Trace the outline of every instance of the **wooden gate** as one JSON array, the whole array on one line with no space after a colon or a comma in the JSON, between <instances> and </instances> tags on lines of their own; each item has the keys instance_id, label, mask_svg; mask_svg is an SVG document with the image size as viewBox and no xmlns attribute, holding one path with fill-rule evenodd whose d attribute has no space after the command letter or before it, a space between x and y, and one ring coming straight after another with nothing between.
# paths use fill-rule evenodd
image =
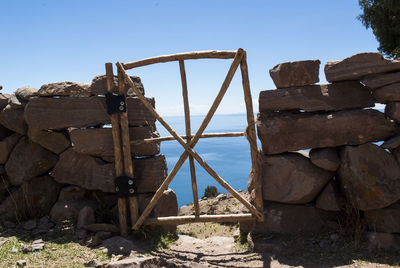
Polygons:
<instances>
[{"instance_id":1,"label":"wooden gate","mask_svg":"<svg viewBox=\"0 0 400 268\"><path fill-rule=\"evenodd\" d=\"M263 221L263 204L260 177L259 152L257 148L254 117L246 57L246 51L240 48L236 51L206 51L174 54L145 59L139 61L124 63L117 62L119 94L126 94L125 83L127 82L144 105L169 132L173 136L142 140L138 143L148 143L158 141L177 140L185 150L173 168L154 195L150 202L141 215L138 216L137 200L134 196L129 197L130 216L133 230L137 230L143 225L182 224L196 222L236 222L250 220ZM186 135L181 136L163 119L135 86L126 70L158 63L170 62L178 60L179 64L182 86L186 131ZM238 136L246 136L250 145L252 165L251 173L254 179L254 191L252 204L235 190L208 165L193 149L200 138L235 137ZM191 131L189 102L184 60L205 59L234 59L224 81L215 99L197 132L193 136ZM248 125L245 132L204 134L203 133L213 116L228 88L239 65L240 65ZM209 174L248 209L251 213L215 215L200 215L197 191L197 186L194 161L195 159ZM147 218L154 207L187 158L190 166L192 189L194 201L195 215L189 216L179 216ZM137 144L138 142L129 141L129 134L127 112L111 115L112 121L116 171L117 176L125 175L132 178L133 176L132 162L130 154L130 144ZM126 201L123 197L118 200L121 234L126 235L127 231L127 216ZM108 92L113 92L114 88L113 72L111 63L106 63L107 83Z\"/></svg>"}]
</instances>

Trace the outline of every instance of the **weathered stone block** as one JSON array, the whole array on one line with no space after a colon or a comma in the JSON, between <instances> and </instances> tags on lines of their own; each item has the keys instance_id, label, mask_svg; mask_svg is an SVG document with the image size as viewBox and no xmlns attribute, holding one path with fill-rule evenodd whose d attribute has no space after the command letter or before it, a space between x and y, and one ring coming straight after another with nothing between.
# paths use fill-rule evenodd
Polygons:
<instances>
[{"instance_id":1,"label":"weathered stone block","mask_svg":"<svg viewBox=\"0 0 400 268\"><path fill-rule=\"evenodd\" d=\"M29 87L21 87L23 88L19 88L15 91L15 95L19 100L24 101L29 101L30 98L33 97L37 96L38 92L36 89Z\"/></svg>"},{"instance_id":2,"label":"weathered stone block","mask_svg":"<svg viewBox=\"0 0 400 268\"><path fill-rule=\"evenodd\" d=\"M87 129L83 130L79 129L75 129L70 132L70 136L71 140L74 145L73 148L76 152L102 157L107 157L114 156L114 150L112 134L112 128L94 128L92 129ZM132 127L129 129L131 141L159 137L159 135L154 126L145 126L143 127ZM160 142L155 142L153 143L133 145L131 147L131 154L134 156L149 156L158 154L160 151Z\"/></svg>"},{"instance_id":3,"label":"weathered stone block","mask_svg":"<svg viewBox=\"0 0 400 268\"><path fill-rule=\"evenodd\" d=\"M328 211L341 211L343 208L345 204L345 198L340 192L336 179L332 179L325 187L321 193L316 200L316 208L317 208Z\"/></svg>"},{"instance_id":4,"label":"weathered stone block","mask_svg":"<svg viewBox=\"0 0 400 268\"><path fill-rule=\"evenodd\" d=\"M26 103L26 101L24 101L18 98L13 94L12 94L9 99L8 105L12 108L16 108L23 109L25 107Z\"/></svg>"},{"instance_id":5,"label":"weathered stone block","mask_svg":"<svg viewBox=\"0 0 400 268\"><path fill-rule=\"evenodd\" d=\"M331 82L351 80L358 80L365 76L370 75L400 70L400 61L395 60L391 60L384 58L381 54L377 53L361 53L352 56L340 61L330 61L326 64L324 69L327 81Z\"/></svg>"},{"instance_id":6,"label":"weathered stone block","mask_svg":"<svg viewBox=\"0 0 400 268\"><path fill-rule=\"evenodd\" d=\"M67 220L69 220L75 223L77 221L79 214L80 211L83 207L88 206L94 208L100 207L99 206L99 205L96 201L88 200L70 200L68 201L59 201L55 203L50 212L50 217L53 222L58 223Z\"/></svg>"},{"instance_id":7,"label":"weathered stone block","mask_svg":"<svg viewBox=\"0 0 400 268\"><path fill-rule=\"evenodd\" d=\"M93 78L91 85L89 89L91 94L94 95L104 95L107 91L107 82L106 75L98 75ZM144 95L145 93L143 85L140 78L136 76L130 76L130 77L134 83L136 88ZM127 95L136 95L131 88L129 84L126 81L125 85L125 89L129 89L127 91ZM118 89L118 80L117 76L114 76L114 87Z\"/></svg>"},{"instance_id":8,"label":"weathered stone block","mask_svg":"<svg viewBox=\"0 0 400 268\"><path fill-rule=\"evenodd\" d=\"M400 201L390 206L382 209L372 210L367 211L364 213L368 226L369 230L387 233L400 233Z\"/></svg>"},{"instance_id":9,"label":"weathered stone block","mask_svg":"<svg viewBox=\"0 0 400 268\"><path fill-rule=\"evenodd\" d=\"M303 110L308 112L317 111L333 111L354 108L374 107L374 100L368 88L365 87L357 81L351 81L349 82L343 82L325 85L314 85L299 87L295 87L272 90L261 91L259 99L259 112L294 110Z\"/></svg>"},{"instance_id":10,"label":"weathered stone block","mask_svg":"<svg viewBox=\"0 0 400 268\"><path fill-rule=\"evenodd\" d=\"M163 192L163 194L152 211L149 217L158 217L177 216L178 214L178 208L177 199L176 195L174 191L170 189L168 189ZM138 196L139 210L139 214L143 214L142 213L150 202L153 196L153 194L139 194Z\"/></svg>"},{"instance_id":11,"label":"weathered stone block","mask_svg":"<svg viewBox=\"0 0 400 268\"><path fill-rule=\"evenodd\" d=\"M55 180L61 183L71 184L76 185L89 190L100 190L104 192L114 192L114 185L115 171L114 164L106 163L100 159L87 155L77 153L71 148L61 154L58 162L51 173ZM142 193L155 192L166 177L166 164L164 156L157 156L157 157L138 159L133 160L134 177L137 181L138 193Z\"/></svg>"},{"instance_id":12,"label":"weathered stone block","mask_svg":"<svg viewBox=\"0 0 400 268\"><path fill-rule=\"evenodd\" d=\"M14 133L13 131L1 125L0 126L0 140L4 140L7 137Z\"/></svg>"},{"instance_id":13,"label":"weathered stone block","mask_svg":"<svg viewBox=\"0 0 400 268\"><path fill-rule=\"evenodd\" d=\"M53 180L50 176L44 176L40 177L37 177L23 183L22 187L27 209L27 214L32 218L39 218L48 215L51 209L56 202L58 198L61 187L61 185Z\"/></svg>"},{"instance_id":14,"label":"weathered stone block","mask_svg":"<svg viewBox=\"0 0 400 268\"><path fill-rule=\"evenodd\" d=\"M90 84L86 83L72 82L57 82L55 83L51 83L43 85L41 87L37 93L38 95L43 97L43 96L47 97L52 96L79 96L81 97L86 96L90 96L90 92L89 90Z\"/></svg>"},{"instance_id":15,"label":"weathered stone block","mask_svg":"<svg viewBox=\"0 0 400 268\"><path fill-rule=\"evenodd\" d=\"M43 147L52 152L56 154L59 154L66 150L67 148L71 146L71 142L63 133L50 130L41 130L33 128L29 128L27 134L30 139L36 143L40 144Z\"/></svg>"},{"instance_id":16,"label":"weathered stone block","mask_svg":"<svg viewBox=\"0 0 400 268\"><path fill-rule=\"evenodd\" d=\"M390 73L386 73L377 75L367 76L362 78L361 81L364 85L372 89L376 89L384 86L400 82L400 72L394 72Z\"/></svg>"},{"instance_id":17,"label":"weathered stone block","mask_svg":"<svg viewBox=\"0 0 400 268\"><path fill-rule=\"evenodd\" d=\"M375 249L381 250L392 251L396 253L400 250L400 235L398 234L381 233L375 232L367 232L367 238L369 242L369 250L377 250Z\"/></svg>"},{"instance_id":18,"label":"weathered stone block","mask_svg":"<svg viewBox=\"0 0 400 268\"><path fill-rule=\"evenodd\" d=\"M393 135L395 130L395 123L385 118L384 114L376 110L368 109L370 110L353 110L328 113L299 113L295 114L291 113L263 113L259 114L257 122L258 136L261 140L263 152L269 154L275 154L290 151L296 151L302 149L312 148L335 147L343 145L353 145L362 144L368 142L385 140Z\"/></svg>"},{"instance_id":19,"label":"weathered stone block","mask_svg":"<svg viewBox=\"0 0 400 268\"><path fill-rule=\"evenodd\" d=\"M70 185L61 189L59 196L58 201L60 201L79 200L84 199L85 195L87 191L84 189L80 187L74 185Z\"/></svg>"},{"instance_id":20,"label":"weathered stone block","mask_svg":"<svg viewBox=\"0 0 400 268\"><path fill-rule=\"evenodd\" d=\"M313 84L319 82L319 72L320 60L306 60L302 61L288 62L282 63L275 66L269 70L270 75L275 84L277 88L282 88L294 86L301 86Z\"/></svg>"},{"instance_id":21,"label":"weathered stone block","mask_svg":"<svg viewBox=\"0 0 400 268\"><path fill-rule=\"evenodd\" d=\"M21 220L27 216L26 212L26 208L22 188L18 187L20 188L13 189L10 194L10 195L6 197L6 198L0 205L0 220Z\"/></svg>"},{"instance_id":22,"label":"weathered stone block","mask_svg":"<svg viewBox=\"0 0 400 268\"><path fill-rule=\"evenodd\" d=\"M384 142L381 146L384 149L388 149L392 150L395 149L400 146L400 135L398 134L397 134Z\"/></svg>"},{"instance_id":23,"label":"weathered stone block","mask_svg":"<svg viewBox=\"0 0 400 268\"><path fill-rule=\"evenodd\" d=\"M318 149L312 149L309 154L310 159L313 164L323 169L330 171L335 171L339 168L340 162L340 161L336 148L322 148Z\"/></svg>"},{"instance_id":24,"label":"weathered stone block","mask_svg":"<svg viewBox=\"0 0 400 268\"><path fill-rule=\"evenodd\" d=\"M27 126L24 119L24 110L20 108L14 108L9 105L8 105L1 111L0 116L0 124L1 124L5 127L18 133L24 135L27 131Z\"/></svg>"},{"instance_id":25,"label":"weathered stone block","mask_svg":"<svg viewBox=\"0 0 400 268\"><path fill-rule=\"evenodd\" d=\"M377 102L382 103L386 103L400 101L400 83L396 83L379 88L373 91L373 95L376 101Z\"/></svg>"},{"instance_id":26,"label":"weathered stone block","mask_svg":"<svg viewBox=\"0 0 400 268\"><path fill-rule=\"evenodd\" d=\"M345 195L347 200L355 207L364 211L378 209L386 207L400 200L400 167L392 155L377 145L371 144L366 144L358 146L346 146L340 151L341 164L338 170L339 180L342 190Z\"/></svg>"},{"instance_id":27,"label":"weathered stone block","mask_svg":"<svg viewBox=\"0 0 400 268\"><path fill-rule=\"evenodd\" d=\"M308 158L296 153L284 153L286 154L264 156L264 160L262 174L262 179L263 199L266 200L292 204L305 204L314 200L329 180L333 177L333 173L324 170L314 166Z\"/></svg>"},{"instance_id":28,"label":"weathered stone block","mask_svg":"<svg viewBox=\"0 0 400 268\"><path fill-rule=\"evenodd\" d=\"M8 104L9 100L11 96L10 94L0 94L0 110L4 109Z\"/></svg>"},{"instance_id":29,"label":"weathered stone block","mask_svg":"<svg viewBox=\"0 0 400 268\"><path fill-rule=\"evenodd\" d=\"M107 113L106 105L104 97L90 97L86 98L76 97L66 97L64 98L32 98L27 105L25 109L25 119L29 126L38 129L46 129L50 130L63 129L70 127L74 127L79 128L111 123L110 117ZM153 125L155 121L154 116L146 109L139 99L135 98L127 98L128 110L128 118L130 126L140 126ZM146 99L154 106L154 99Z\"/></svg>"},{"instance_id":30,"label":"weathered stone block","mask_svg":"<svg viewBox=\"0 0 400 268\"><path fill-rule=\"evenodd\" d=\"M8 158L14 147L17 143L21 137L21 135L17 133L14 133L6 138L2 141L0 143L0 164L5 164L8 159Z\"/></svg>"},{"instance_id":31,"label":"weathered stone block","mask_svg":"<svg viewBox=\"0 0 400 268\"><path fill-rule=\"evenodd\" d=\"M251 224L244 222L240 224L241 231L246 232L253 230L254 233L261 234L279 233L284 234L302 234L307 235L318 234L322 229L324 225L324 221L316 208L311 205L291 205L275 203L270 203L268 204L264 204L264 222L257 222L253 229Z\"/></svg>"},{"instance_id":32,"label":"weathered stone block","mask_svg":"<svg viewBox=\"0 0 400 268\"><path fill-rule=\"evenodd\" d=\"M54 167L58 160L58 156L51 152L45 149L39 145L31 141L26 137L22 137L19 141L15 146L5 166L6 171L8 175L10 182L14 185L18 185L22 184L22 182L30 179L44 174Z\"/></svg>"}]
</instances>

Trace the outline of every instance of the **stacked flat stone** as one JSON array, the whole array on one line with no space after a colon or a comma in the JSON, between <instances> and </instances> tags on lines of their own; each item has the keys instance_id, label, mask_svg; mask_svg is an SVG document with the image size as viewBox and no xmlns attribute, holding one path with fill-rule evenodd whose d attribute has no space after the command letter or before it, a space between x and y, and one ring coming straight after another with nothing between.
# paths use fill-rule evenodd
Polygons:
<instances>
[{"instance_id":1,"label":"stacked flat stone","mask_svg":"<svg viewBox=\"0 0 400 268\"><path fill-rule=\"evenodd\" d=\"M100 216L116 214L117 199L114 193L114 153L110 117L107 113L105 98L106 88L106 77L101 75L95 77L91 83L61 82L43 85L39 90L27 87L18 89L13 95L0 94L0 169L1 173L0 194L0 221L23 220L30 218L38 218L49 215L52 221L56 223L66 220L82 223L96 215L95 219L87 221L92 224L106 223L111 220ZM165 157L161 155L159 142L132 146L131 151L133 161L134 175L138 185L139 213L143 211L153 195L166 177L167 169ZM159 137L155 124L155 118L144 106L128 86L128 117L131 140ZM162 204L155 207L151 216L177 216L177 201L175 193L171 190L166 190L162 199ZM144 88L139 77L131 77L138 89L144 94ZM155 105L154 98L147 98L149 102Z\"/></svg>"},{"instance_id":2,"label":"stacked flat stone","mask_svg":"<svg viewBox=\"0 0 400 268\"><path fill-rule=\"evenodd\" d=\"M329 226L333 226L339 212L350 206L363 212L370 231L377 231L393 235L400 232L400 136L397 136L400 119L400 62L383 58L379 53L363 53L338 61L328 62L325 67L326 80L331 84L315 85L318 80L319 61L308 61L290 62L277 65L269 71L277 89L261 91L259 99L259 113L257 121L258 136L261 141L264 160L262 176L265 222L256 224L254 231L264 233L296 233L315 234ZM376 102L387 104L385 113L369 108L374 106ZM244 223L241 230L249 231L251 226ZM310 150L309 155L299 153L299 150ZM384 142L381 147L373 143ZM395 236L393 240L400 240L400 236Z\"/></svg>"}]
</instances>

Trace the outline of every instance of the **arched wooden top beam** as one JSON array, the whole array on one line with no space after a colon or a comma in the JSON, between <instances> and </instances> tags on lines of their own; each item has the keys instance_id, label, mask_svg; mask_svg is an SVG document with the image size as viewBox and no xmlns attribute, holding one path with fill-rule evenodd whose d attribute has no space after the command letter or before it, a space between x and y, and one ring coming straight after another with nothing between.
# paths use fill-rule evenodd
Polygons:
<instances>
[{"instance_id":1,"label":"arched wooden top beam","mask_svg":"<svg viewBox=\"0 0 400 268\"><path fill-rule=\"evenodd\" d=\"M234 58L238 51L221 51L212 50L208 51L201 51L181 53L173 54L169 55L165 55L144 59L137 61L125 63L121 63L125 70L126 70L138 67L159 63L163 63L167 62L183 60L202 59L229 59Z\"/></svg>"}]
</instances>

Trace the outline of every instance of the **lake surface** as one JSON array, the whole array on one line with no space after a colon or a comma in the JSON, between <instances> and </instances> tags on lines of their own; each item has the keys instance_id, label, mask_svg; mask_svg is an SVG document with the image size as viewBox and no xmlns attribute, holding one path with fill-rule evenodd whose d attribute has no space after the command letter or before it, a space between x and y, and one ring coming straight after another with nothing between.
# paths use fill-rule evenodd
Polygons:
<instances>
[{"instance_id":1,"label":"lake surface","mask_svg":"<svg viewBox=\"0 0 400 268\"><path fill-rule=\"evenodd\" d=\"M231 137L227 138L212 138L200 139L194 149L214 170L236 190L247 189L248 176L251 168L250 149L248 141L245 137ZM236 114L234 115L215 115L204 132L205 133L239 132L243 132L247 125L246 114ZM189 164L187 159L169 186L177 195L179 207L186 204L193 202ZM172 169L179 158L184 151L182 146L176 141L166 141L161 143L161 153L165 155L167 162L168 172ZM198 197L202 198L205 188L209 185L215 185L222 194L228 192L217 182L195 161L196 174L198 189ZM185 135L185 125L184 117L176 116L172 116L163 118L181 135ZM204 119L204 116L191 116L191 122L192 134L194 135ZM157 122L157 128L161 136L171 136L163 126Z\"/></svg>"}]
</instances>

